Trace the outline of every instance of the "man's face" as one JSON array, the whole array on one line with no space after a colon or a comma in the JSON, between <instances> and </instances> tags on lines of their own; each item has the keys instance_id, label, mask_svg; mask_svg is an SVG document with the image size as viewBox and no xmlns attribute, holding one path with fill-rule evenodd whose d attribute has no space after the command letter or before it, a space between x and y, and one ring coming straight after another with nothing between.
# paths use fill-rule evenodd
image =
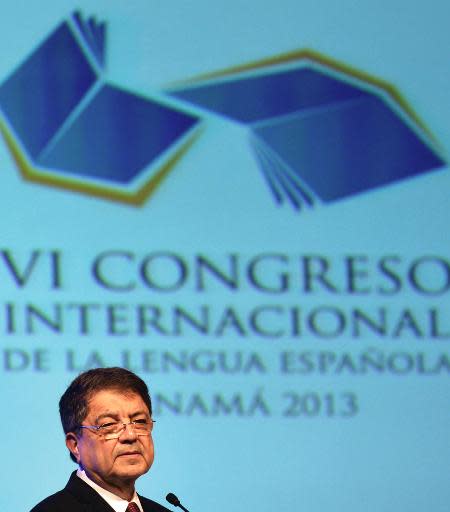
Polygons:
<instances>
[{"instance_id":1,"label":"man's face","mask_svg":"<svg viewBox=\"0 0 450 512\"><path fill-rule=\"evenodd\" d=\"M91 479L104 488L116 494L118 489L122 488L124 484L134 483L137 478L148 471L152 464L154 457L154 449L151 435L137 435L131 427L127 426L117 439L106 439L95 431L88 429L83 429L79 437L69 433L66 437L66 444ZM88 413L82 425L94 425L99 426L106 423L118 421L124 423L141 419L150 419L148 408L140 396L133 392L124 392L112 389L99 391L92 395L88 403Z\"/></svg>"}]
</instances>

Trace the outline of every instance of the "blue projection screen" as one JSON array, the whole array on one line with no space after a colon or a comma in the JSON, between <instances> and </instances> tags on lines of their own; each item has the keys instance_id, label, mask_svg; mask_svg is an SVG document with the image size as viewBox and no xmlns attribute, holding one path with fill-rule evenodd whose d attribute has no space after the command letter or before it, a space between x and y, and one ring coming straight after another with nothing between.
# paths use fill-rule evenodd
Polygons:
<instances>
[{"instance_id":1,"label":"blue projection screen","mask_svg":"<svg viewBox=\"0 0 450 512\"><path fill-rule=\"evenodd\" d=\"M137 372L149 385L154 403L156 460L149 473L138 480L138 492L162 503L168 491L178 494L189 511L322 511L448 512L450 328L449 176L450 128L449 6L441 0L425 6L418 2L320 1L78 1L13 2L0 17L0 181L2 239L0 249L0 394L2 406L2 509L26 510L63 487L74 468L66 449L57 406L60 395L79 372L99 366L122 366Z\"/></svg>"}]
</instances>

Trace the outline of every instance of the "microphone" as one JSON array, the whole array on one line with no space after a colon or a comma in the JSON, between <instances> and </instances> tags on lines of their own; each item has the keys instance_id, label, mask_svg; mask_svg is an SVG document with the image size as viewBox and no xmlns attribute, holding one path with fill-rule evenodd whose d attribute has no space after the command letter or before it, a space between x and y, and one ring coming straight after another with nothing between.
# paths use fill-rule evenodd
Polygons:
<instances>
[{"instance_id":1,"label":"microphone","mask_svg":"<svg viewBox=\"0 0 450 512\"><path fill-rule=\"evenodd\" d=\"M189 512L181 503L177 496L172 493L168 493L166 497L166 500L172 505L176 507L180 507L184 512Z\"/></svg>"}]
</instances>

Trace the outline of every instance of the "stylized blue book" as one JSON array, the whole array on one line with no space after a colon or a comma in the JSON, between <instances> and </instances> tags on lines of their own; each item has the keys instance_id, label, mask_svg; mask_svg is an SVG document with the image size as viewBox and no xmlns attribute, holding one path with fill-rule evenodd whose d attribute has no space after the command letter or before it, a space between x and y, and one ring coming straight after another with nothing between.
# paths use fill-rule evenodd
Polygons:
<instances>
[{"instance_id":1,"label":"stylized blue book","mask_svg":"<svg viewBox=\"0 0 450 512\"><path fill-rule=\"evenodd\" d=\"M168 91L175 97L220 115L249 128L250 143L259 162L262 171L277 202L289 201L296 209L312 204L317 200L330 202L444 166L444 162L413 120L403 111L386 90L319 62L305 52L307 58L300 58L283 67L267 65L211 77L190 85Z\"/></svg>"},{"instance_id":2,"label":"stylized blue book","mask_svg":"<svg viewBox=\"0 0 450 512\"><path fill-rule=\"evenodd\" d=\"M155 179L170 159L174 159L191 139L199 119L192 115L129 92L107 83L104 78L106 27L91 18L86 21L76 12L70 20L59 25L47 38L12 74L0 87L0 107L9 140L22 160L26 161L40 177L66 178L106 190L126 191L131 197L149 180Z\"/></svg>"}]
</instances>

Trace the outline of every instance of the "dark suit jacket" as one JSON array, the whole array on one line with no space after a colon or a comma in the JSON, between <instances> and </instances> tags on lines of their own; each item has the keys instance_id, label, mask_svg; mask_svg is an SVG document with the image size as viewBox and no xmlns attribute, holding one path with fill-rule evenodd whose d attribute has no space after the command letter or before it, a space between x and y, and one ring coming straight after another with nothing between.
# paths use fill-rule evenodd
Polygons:
<instances>
[{"instance_id":1,"label":"dark suit jacket","mask_svg":"<svg viewBox=\"0 0 450 512\"><path fill-rule=\"evenodd\" d=\"M113 512L113 510L103 498L91 487L78 477L76 476L76 472L73 472L65 488L58 492L46 498L32 509L31 512ZM153 501L138 495L145 512L172 512L166 508Z\"/></svg>"}]
</instances>

